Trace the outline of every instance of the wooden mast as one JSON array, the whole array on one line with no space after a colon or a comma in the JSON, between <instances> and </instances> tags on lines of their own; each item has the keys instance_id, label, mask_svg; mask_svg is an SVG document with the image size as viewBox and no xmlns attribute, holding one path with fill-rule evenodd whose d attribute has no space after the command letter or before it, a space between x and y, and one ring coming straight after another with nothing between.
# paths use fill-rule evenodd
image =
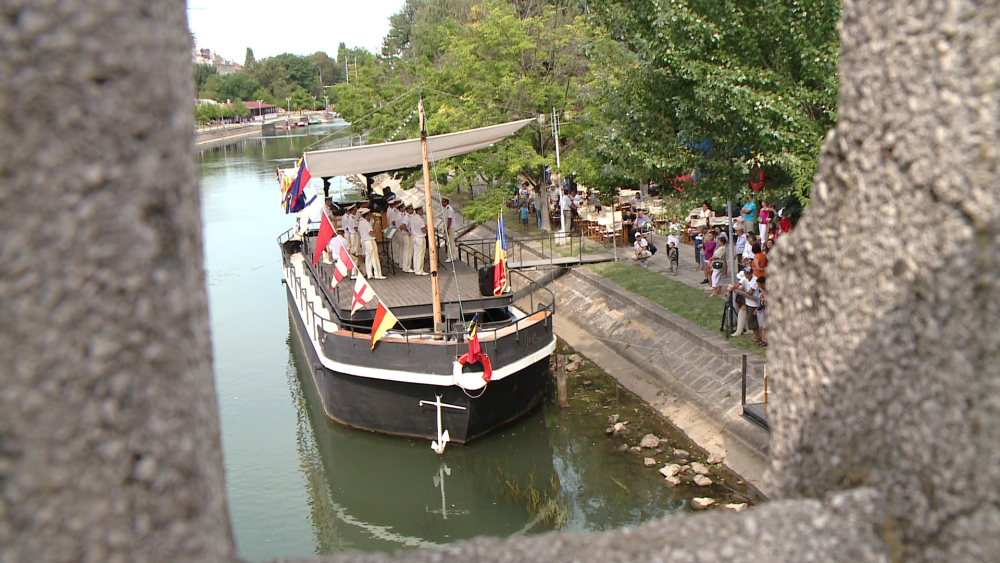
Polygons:
<instances>
[{"instance_id":1,"label":"wooden mast","mask_svg":"<svg viewBox=\"0 0 1000 563\"><path fill-rule=\"evenodd\" d=\"M425 116L421 98L418 104L422 158L423 180L425 188L425 210L428 233L428 244L431 282L432 286L434 327L435 333L439 333L442 322L442 315L439 278L438 273L438 260L432 202L432 197L429 170L427 144L427 133Z\"/></svg>"}]
</instances>

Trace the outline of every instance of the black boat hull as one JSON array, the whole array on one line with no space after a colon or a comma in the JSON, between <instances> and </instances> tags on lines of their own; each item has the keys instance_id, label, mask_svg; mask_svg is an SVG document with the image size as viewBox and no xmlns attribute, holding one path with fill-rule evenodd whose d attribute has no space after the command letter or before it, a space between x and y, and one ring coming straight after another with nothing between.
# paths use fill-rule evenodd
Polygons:
<instances>
[{"instance_id":1,"label":"black boat hull","mask_svg":"<svg viewBox=\"0 0 1000 563\"><path fill-rule=\"evenodd\" d=\"M518 418L531 411L541 401L549 371L549 358L545 356L512 374L491 382L483 389L469 392L451 383L451 376L440 376L442 385L370 378L343 373L330 369L324 365L308 335L290 290L287 296L296 334L307 356L313 381L327 417L341 425L377 432L407 437L434 440L438 438L437 407L419 402L434 402L439 395L442 403L464 409L441 408L442 428L448 430L451 443L464 443Z\"/></svg>"}]
</instances>

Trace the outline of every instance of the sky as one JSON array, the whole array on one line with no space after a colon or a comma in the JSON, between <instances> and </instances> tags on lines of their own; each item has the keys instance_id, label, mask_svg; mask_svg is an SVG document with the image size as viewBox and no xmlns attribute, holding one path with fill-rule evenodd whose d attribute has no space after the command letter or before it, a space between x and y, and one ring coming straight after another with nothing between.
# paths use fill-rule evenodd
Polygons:
<instances>
[{"instance_id":1,"label":"sky","mask_svg":"<svg viewBox=\"0 0 1000 563\"><path fill-rule=\"evenodd\" d=\"M404 0L187 0L189 28L195 36L199 48L208 48L222 56L242 64L249 46L257 59L287 53L306 55L325 50L332 57L336 56L338 44L343 41L348 47L362 47L377 53L389 28L388 17L402 9Z\"/></svg>"}]
</instances>

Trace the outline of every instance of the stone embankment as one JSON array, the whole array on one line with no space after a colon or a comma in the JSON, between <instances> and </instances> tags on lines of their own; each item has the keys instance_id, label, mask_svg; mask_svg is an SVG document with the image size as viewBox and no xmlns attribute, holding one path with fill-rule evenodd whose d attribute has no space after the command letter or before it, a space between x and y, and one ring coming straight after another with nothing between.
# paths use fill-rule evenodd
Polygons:
<instances>
[{"instance_id":1,"label":"stone embankment","mask_svg":"<svg viewBox=\"0 0 1000 563\"><path fill-rule=\"evenodd\" d=\"M196 137L196 148L200 150L204 149L208 149L220 146L242 139L257 137L261 136L262 123L257 122L248 124L197 132Z\"/></svg>"},{"instance_id":2,"label":"stone embankment","mask_svg":"<svg viewBox=\"0 0 1000 563\"><path fill-rule=\"evenodd\" d=\"M766 495L763 474L767 465L769 434L742 416L741 397L743 351L729 344L722 338L638 296L583 268L569 271L547 284L557 298L556 333L577 351L592 361L682 430L698 445L717 458L725 458L727 466ZM764 362L755 356L748 359L748 402L763 402Z\"/></svg>"}]
</instances>

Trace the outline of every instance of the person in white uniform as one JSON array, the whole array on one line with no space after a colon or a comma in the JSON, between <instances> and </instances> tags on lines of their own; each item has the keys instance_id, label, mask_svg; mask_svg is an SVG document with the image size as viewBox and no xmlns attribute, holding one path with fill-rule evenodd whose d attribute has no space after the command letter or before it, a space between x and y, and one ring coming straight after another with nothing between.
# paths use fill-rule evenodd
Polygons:
<instances>
[{"instance_id":1,"label":"person in white uniform","mask_svg":"<svg viewBox=\"0 0 1000 563\"><path fill-rule=\"evenodd\" d=\"M358 229L360 243L364 251L365 259L365 267L366 275L371 279L387 279L382 275L376 242L367 209L361 209L359 213Z\"/></svg>"},{"instance_id":2,"label":"person in white uniform","mask_svg":"<svg viewBox=\"0 0 1000 563\"><path fill-rule=\"evenodd\" d=\"M413 216L413 207L409 205L405 209L406 212L402 215L401 222L401 231L403 247L400 257L400 263L401 269L405 272L413 272L411 267L412 259L412 234L410 225Z\"/></svg>"},{"instance_id":3,"label":"person in white uniform","mask_svg":"<svg viewBox=\"0 0 1000 563\"><path fill-rule=\"evenodd\" d=\"M428 275L423 269L424 258L425 258L427 226L424 218L423 207L420 207L415 210L417 213L410 218L409 228L412 234L411 238L412 254L412 272L420 276Z\"/></svg>"},{"instance_id":4,"label":"person in white uniform","mask_svg":"<svg viewBox=\"0 0 1000 563\"><path fill-rule=\"evenodd\" d=\"M344 228L347 244L348 252L356 256L357 254L354 248L354 236L356 225L356 219L353 206L349 206L346 210L346 212L342 220L342 224Z\"/></svg>"},{"instance_id":5,"label":"person in white uniform","mask_svg":"<svg viewBox=\"0 0 1000 563\"><path fill-rule=\"evenodd\" d=\"M449 198L441 198L444 206L445 224L448 257L444 261L446 264L452 262L455 254L453 244L453 229L455 221L455 210L451 207Z\"/></svg>"},{"instance_id":6,"label":"person in white uniform","mask_svg":"<svg viewBox=\"0 0 1000 563\"><path fill-rule=\"evenodd\" d=\"M399 201L392 201L387 212L387 216L390 226L396 229L396 233L390 240L390 245L393 259L397 266L400 264L400 255L402 251L401 240L402 242L402 234L400 231L400 220Z\"/></svg>"}]
</instances>

